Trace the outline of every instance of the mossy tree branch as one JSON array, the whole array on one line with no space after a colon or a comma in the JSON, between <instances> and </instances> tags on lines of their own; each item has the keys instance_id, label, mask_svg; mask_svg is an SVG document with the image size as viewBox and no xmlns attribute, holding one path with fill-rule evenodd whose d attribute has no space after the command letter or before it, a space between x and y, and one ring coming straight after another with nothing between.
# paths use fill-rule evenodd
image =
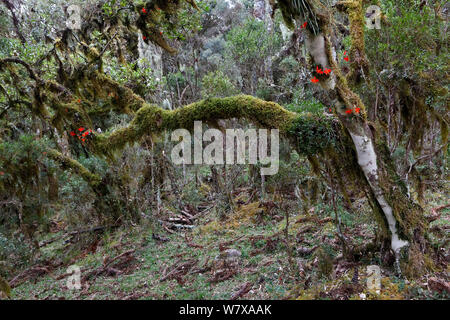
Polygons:
<instances>
[{"instance_id":1,"label":"mossy tree branch","mask_svg":"<svg viewBox=\"0 0 450 320\"><path fill-rule=\"evenodd\" d=\"M101 177L98 175L91 172L80 163L77 161L69 157L64 155L60 152L54 149L49 149L47 152L48 157L55 161L60 165L62 169L71 169L74 173L78 175L82 178L93 188L97 187L101 181Z\"/></svg>"},{"instance_id":2,"label":"mossy tree branch","mask_svg":"<svg viewBox=\"0 0 450 320\"><path fill-rule=\"evenodd\" d=\"M336 125L336 118L328 116L319 116L311 114L297 114L289 111L277 104L246 95L240 95L226 98L212 98L200 101L172 111L163 109L153 105L146 105L139 110L130 124L126 127L118 129L109 134L97 135L94 142L94 149L97 153L110 155L113 151L122 149L125 145L133 143L145 135L156 134L166 130L173 130L181 128L192 129L195 121L202 121L209 124L219 119L227 119L236 118L245 119L260 127L271 129L279 129L281 134L297 139L299 153L306 153L310 148L304 146L321 146L320 150L316 148L317 152L331 146L339 137L340 127ZM303 134L302 130L307 130L309 134Z\"/></svg>"},{"instance_id":3,"label":"mossy tree branch","mask_svg":"<svg viewBox=\"0 0 450 320\"><path fill-rule=\"evenodd\" d=\"M365 22L363 7L363 0L349 0L347 1L340 1L335 6L341 10L348 13L350 28L350 36L352 41L352 45L350 51L350 61L351 71L347 78L357 83L361 81L363 76L368 73L369 67L369 63L365 54L364 26Z\"/></svg>"},{"instance_id":4,"label":"mossy tree branch","mask_svg":"<svg viewBox=\"0 0 450 320\"><path fill-rule=\"evenodd\" d=\"M369 187L370 193L369 198L373 200L374 210L383 232L380 234L383 241L390 238L391 248L396 257L397 267L401 264L404 271L410 276L419 275L427 267L425 262L426 242L424 238L426 234L427 226L423 218L423 209L416 205L407 195L395 170L390 154L386 152L384 136L373 129L367 119L366 108L359 95L351 89L347 78L340 69L332 42L332 15L329 9L318 0L303 0L309 3L319 21L320 34L312 33L308 28L306 31L309 42L309 52L316 62L330 67L332 71L331 75L319 83L327 92L332 101L334 109L340 121L353 140L354 148L357 153L358 165L364 173L366 183ZM362 1L358 0L351 0L341 2L350 18L354 54L359 50L364 50L364 38ZM278 0L295 9L297 0ZM358 113L346 114L346 109L352 109L359 108ZM293 17L297 19L305 15L301 12ZM324 46L319 45L323 40ZM401 248L410 248L405 251ZM399 259L406 256L406 259Z\"/></svg>"}]
</instances>

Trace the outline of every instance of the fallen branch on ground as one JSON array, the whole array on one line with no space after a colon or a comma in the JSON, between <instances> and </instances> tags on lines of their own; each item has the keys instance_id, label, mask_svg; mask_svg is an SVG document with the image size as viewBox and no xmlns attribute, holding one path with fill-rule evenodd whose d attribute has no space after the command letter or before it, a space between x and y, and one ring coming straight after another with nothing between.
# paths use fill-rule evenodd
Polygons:
<instances>
[{"instance_id":1,"label":"fallen branch on ground","mask_svg":"<svg viewBox=\"0 0 450 320\"><path fill-rule=\"evenodd\" d=\"M248 293L251 289L252 287L252 283L250 282L246 282L240 287L238 291L234 293L231 297L231 300L235 300L243 296Z\"/></svg>"}]
</instances>

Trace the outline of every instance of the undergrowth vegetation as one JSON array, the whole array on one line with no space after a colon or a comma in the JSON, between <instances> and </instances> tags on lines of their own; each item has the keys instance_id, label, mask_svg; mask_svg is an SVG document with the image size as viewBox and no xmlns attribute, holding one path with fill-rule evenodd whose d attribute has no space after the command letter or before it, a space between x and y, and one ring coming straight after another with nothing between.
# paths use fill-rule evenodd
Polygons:
<instances>
[{"instance_id":1,"label":"undergrowth vegetation","mask_svg":"<svg viewBox=\"0 0 450 320\"><path fill-rule=\"evenodd\" d=\"M345 300L449 299L449 261L448 104L448 14L442 1L344 1L332 6L321 0L301 1L311 13L305 16L297 1L234 0L230 1L91 0L73 2L82 6L80 29L69 29L65 23L70 14L64 1L2 1L0 5L0 299L320 299ZM260 170L268 164L174 164L171 153L178 141L171 141L175 129L193 130L195 121L201 121L205 129L276 129L280 131L278 173L264 176ZM390 207L400 238L409 240L407 250L393 251L386 207ZM364 13L370 2L381 7L381 30L364 27ZM81 269L81 288L75 291L68 286L71 265ZM380 267L380 288L371 289L369 268ZM313 47L310 40L321 41L319 33L327 35L322 48ZM360 157L371 147L375 158ZM323 49L327 65L318 65ZM317 72L330 67L331 75ZM367 176L366 165L375 171ZM364 142L358 147L355 136Z\"/></svg>"}]
</instances>

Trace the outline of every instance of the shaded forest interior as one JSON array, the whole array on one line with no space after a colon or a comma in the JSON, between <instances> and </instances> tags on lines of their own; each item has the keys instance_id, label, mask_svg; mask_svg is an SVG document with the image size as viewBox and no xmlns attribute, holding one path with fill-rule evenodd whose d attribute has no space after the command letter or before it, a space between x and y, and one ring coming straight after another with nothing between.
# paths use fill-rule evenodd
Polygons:
<instances>
[{"instance_id":1,"label":"shaded forest interior","mask_svg":"<svg viewBox=\"0 0 450 320\"><path fill-rule=\"evenodd\" d=\"M448 131L449 118L448 45L449 4L442 0L166 0L90 0L84 1L0 0L0 298L31 299L448 299L450 294ZM200 120L204 130L224 134L230 129L279 130L278 154L277 174L263 174L266 163L222 164L174 164L172 151L180 143L171 137L180 128L191 134ZM379 288L369 287L372 266L381 268ZM80 288L69 288L74 266L80 268ZM253 157L249 147L244 159Z\"/></svg>"}]
</instances>

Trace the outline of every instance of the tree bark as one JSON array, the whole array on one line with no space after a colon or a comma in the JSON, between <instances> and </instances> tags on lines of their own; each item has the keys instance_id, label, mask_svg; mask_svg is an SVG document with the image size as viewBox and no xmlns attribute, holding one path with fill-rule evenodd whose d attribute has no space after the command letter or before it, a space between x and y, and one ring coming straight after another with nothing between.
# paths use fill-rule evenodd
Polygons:
<instances>
[{"instance_id":1,"label":"tree bark","mask_svg":"<svg viewBox=\"0 0 450 320\"><path fill-rule=\"evenodd\" d=\"M320 82L321 87L328 92L328 98L325 104L334 111L350 136L357 154L358 164L364 174L376 205L375 212L383 214L377 219L382 229L382 239L390 238L390 247L395 255L397 271L403 270L408 276L419 276L429 265L429 260L423 255L426 251L426 243L425 239L427 224L423 213L423 209L407 197L406 188L397 174L383 136L377 131L372 132L367 121L366 110L361 98L350 87L347 79L341 72L336 59L336 53L331 41L331 29L330 25L331 13L319 1L311 0L316 15L319 19L321 33L315 34L309 29L305 29L306 34L306 45L314 63L324 69L329 67L332 71L329 77L324 77ZM363 10L361 0L341 1L350 15L352 41L353 45L351 58L359 57L363 65L352 63L352 67L362 70L366 69L366 62L364 54ZM357 76L353 71L351 81L360 81L361 77ZM345 111L350 109L354 110L350 114Z\"/></svg>"}]
</instances>

